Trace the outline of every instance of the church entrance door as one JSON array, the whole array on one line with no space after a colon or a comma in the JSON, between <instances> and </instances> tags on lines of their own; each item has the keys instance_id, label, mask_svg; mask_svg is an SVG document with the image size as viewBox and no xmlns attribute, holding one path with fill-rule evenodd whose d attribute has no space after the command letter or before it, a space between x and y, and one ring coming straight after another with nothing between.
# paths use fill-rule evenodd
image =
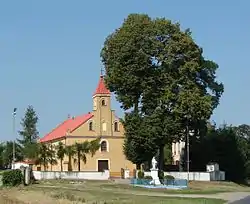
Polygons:
<instances>
[{"instance_id":1,"label":"church entrance door","mask_svg":"<svg viewBox=\"0 0 250 204\"><path fill-rule=\"evenodd\" d=\"M98 160L98 172L103 172L105 170L109 170L109 161L107 160Z\"/></svg>"}]
</instances>

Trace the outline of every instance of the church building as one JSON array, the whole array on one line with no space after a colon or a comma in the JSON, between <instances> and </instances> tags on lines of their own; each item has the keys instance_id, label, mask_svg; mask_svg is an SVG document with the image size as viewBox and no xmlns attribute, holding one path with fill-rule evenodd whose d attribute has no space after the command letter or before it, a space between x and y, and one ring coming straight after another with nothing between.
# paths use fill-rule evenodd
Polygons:
<instances>
[{"instance_id":1,"label":"church building","mask_svg":"<svg viewBox=\"0 0 250 204\"><path fill-rule=\"evenodd\" d=\"M100 148L92 158L91 155L87 155L87 160L86 164L81 161L81 171L99 171L110 170L110 177L121 177L121 169L129 169L131 176L135 167L136 166L127 160L123 152L124 134L123 126L119 118L115 115L115 111L111 109L111 94L105 85L103 76L100 77L98 85L92 97L93 103L93 110L85 114L73 117L70 117L60 124L49 133L39 140L41 141L39 142L52 144L54 146L61 142L66 145L72 145L76 143L80 143L86 140L90 141L100 137L101 139L100 144ZM48 171L60 171L60 161L57 165L48 166ZM69 163L67 155L65 155L63 163L63 170L67 172ZM72 164L73 171L78 171L78 165ZM37 167L37 169L41 169L43 167Z\"/></svg>"}]
</instances>

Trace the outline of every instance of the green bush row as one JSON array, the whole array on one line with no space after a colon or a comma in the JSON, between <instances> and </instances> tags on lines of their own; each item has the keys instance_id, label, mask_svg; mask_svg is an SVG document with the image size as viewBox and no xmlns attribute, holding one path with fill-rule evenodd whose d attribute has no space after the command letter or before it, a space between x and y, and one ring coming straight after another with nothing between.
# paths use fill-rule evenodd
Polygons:
<instances>
[{"instance_id":1,"label":"green bush row","mask_svg":"<svg viewBox=\"0 0 250 204\"><path fill-rule=\"evenodd\" d=\"M170 175L165 175L164 177L164 173L163 171L159 171L158 174L159 179L162 180L172 180L176 179L174 177ZM145 176L144 172L140 170L138 173L138 178L141 179L145 179L152 180L152 177L150 176Z\"/></svg>"}]
</instances>

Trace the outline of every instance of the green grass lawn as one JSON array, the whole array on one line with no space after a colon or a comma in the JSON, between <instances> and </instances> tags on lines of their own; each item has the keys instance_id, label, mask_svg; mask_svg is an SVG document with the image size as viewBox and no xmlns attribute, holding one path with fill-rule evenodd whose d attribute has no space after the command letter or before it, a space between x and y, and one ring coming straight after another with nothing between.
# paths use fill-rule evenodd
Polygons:
<instances>
[{"instance_id":1,"label":"green grass lawn","mask_svg":"<svg viewBox=\"0 0 250 204\"><path fill-rule=\"evenodd\" d=\"M122 184L118 184L110 181L91 181L91 183L87 182L86 180L84 185L84 183L76 185L72 185L69 181L63 180L57 180L53 181L45 181L41 182L41 185L60 186L71 188L84 188L85 184L88 183L88 189L97 188L101 189L105 189L107 191L114 191L112 190L123 192L131 192L129 191L138 192L154 192L168 194L211 194L227 192L250 192L250 187L241 185L231 182L202 182L194 181L189 183L189 187L190 188L181 190L161 189L148 189L141 187L135 187L131 185Z\"/></svg>"},{"instance_id":2,"label":"green grass lawn","mask_svg":"<svg viewBox=\"0 0 250 204\"><path fill-rule=\"evenodd\" d=\"M226 202L224 200L203 198L189 198L194 194L204 194L199 197L204 197L208 194L212 194L220 192L227 192L250 191L249 187L244 186L228 182L190 182L189 189L181 190L155 189L146 189L123 184L118 184L113 181L78 181L56 180L51 180L49 181L40 181L36 184L25 187L6 189L0 190L0 201L6 200L5 204L22 204L26 203L33 204L44 204L46 200L46 204L80 204L84 203L93 204L127 204L131 203L136 204L181 204L221 204ZM179 196L188 196L188 198L180 197Z\"/></svg>"},{"instance_id":3,"label":"green grass lawn","mask_svg":"<svg viewBox=\"0 0 250 204\"><path fill-rule=\"evenodd\" d=\"M22 204L26 203L33 204L81 204L85 203L92 204L140 204L152 204L150 203L159 204L221 204L226 202L218 199L198 198L193 198L167 197L163 195L169 190L161 191L157 191L148 189L134 188L128 185L120 185L110 181L106 181L102 182L98 181L87 181L77 182L57 180L55 181L44 181L30 186L0 190L0 201L5 200L5 204ZM178 191L170 191L175 193Z\"/></svg>"},{"instance_id":4,"label":"green grass lawn","mask_svg":"<svg viewBox=\"0 0 250 204\"><path fill-rule=\"evenodd\" d=\"M2 197L0 191L0 201L4 200L9 204L22 204L26 203L33 204L71 204L81 204L85 203L92 204L152 204L150 203L159 204L222 204L226 202L218 199L194 198L187 198L165 197L141 195L124 194L119 192L113 191L106 192L105 190L101 191L99 189L83 190L73 190L58 188L38 188L33 186L22 189L15 189L3 190Z\"/></svg>"}]
</instances>

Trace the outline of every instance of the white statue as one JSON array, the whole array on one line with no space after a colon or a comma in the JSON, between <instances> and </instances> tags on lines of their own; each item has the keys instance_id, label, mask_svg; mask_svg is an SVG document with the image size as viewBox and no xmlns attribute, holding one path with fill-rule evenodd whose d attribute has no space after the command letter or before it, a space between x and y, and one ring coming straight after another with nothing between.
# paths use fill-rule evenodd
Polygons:
<instances>
[{"instance_id":1,"label":"white statue","mask_svg":"<svg viewBox=\"0 0 250 204\"><path fill-rule=\"evenodd\" d=\"M152 169L156 169L157 162L155 158L156 157L153 157L151 162L152 164Z\"/></svg>"},{"instance_id":2,"label":"white statue","mask_svg":"<svg viewBox=\"0 0 250 204\"><path fill-rule=\"evenodd\" d=\"M156 157L153 157L151 162L152 164L151 173L152 181L149 183L152 185L161 185L161 183L158 176L157 162L155 158Z\"/></svg>"}]
</instances>

